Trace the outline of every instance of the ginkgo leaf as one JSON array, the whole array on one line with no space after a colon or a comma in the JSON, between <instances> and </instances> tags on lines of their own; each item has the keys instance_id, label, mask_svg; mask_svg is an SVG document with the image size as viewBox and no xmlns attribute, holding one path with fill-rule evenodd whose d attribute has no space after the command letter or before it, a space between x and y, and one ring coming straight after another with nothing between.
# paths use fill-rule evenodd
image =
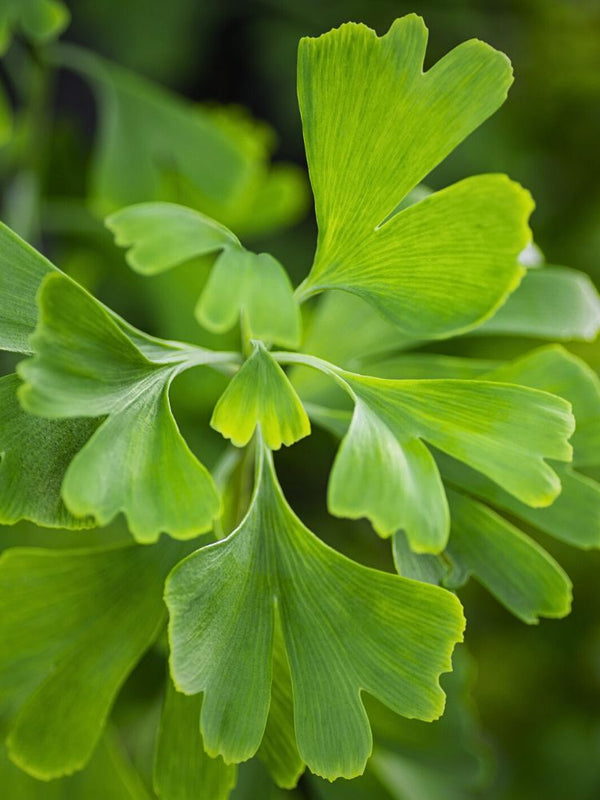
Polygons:
<instances>
[{"instance_id":1,"label":"ginkgo leaf","mask_svg":"<svg viewBox=\"0 0 600 800\"><path fill-rule=\"evenodd\" d=\"M132 545L114 548L65 550L47 550L28 548L7 550L0 558L0 708L12 720L7 743L11 759L31 775L45 780L74 772L88 762L100 737L113 700L128 674L157 635L164 621L162 585L165 575L182 553L180 544L167 539L150 549Z\"/></svg>"},{"instance_id":2,"label":"ginkgo leaf","mask_svg":"<svg viewBox=\"0 0 600 800\"><path fill-rule=\"evenodd\" d=\"M49 782L36 780L15 766L7 757L2 746L0 753L0 784L6 798L17 800L108 800L151 800L140 776L127 759L123 748L112 733L108 730L101 739L85 769L71 776Z\"/></svg>"},{"instance_id":3,"label":"ginkgo leaf","mask_svg":"<svg viewBox=\"0 0 600 800\"><path fill-rule=\"evenodd\" d=\"M293 790L305 769L305 765L298 751L294 725L293 690L288 660L282 635L279 617L275 617L272 651L273 667L269 713L263 738L257 755L266 766L274 782L280 787Z\"/></svg>"},{"instance_id":4,"label":"ginkgo leaf","mask_svg":"<svg viewBox=\"0 0 600 800\"><path fill-rule=\"evenodd\" d=\"M300 401L283 370L272 358L261 342L256 342L252 354L229 384L215 407L210 425L239 447L245 446L251 439L258 425L268 447L276 451L282 444L289 445L310 434L310 421Z\"/></svg>"},{"instance_id":5,"label":"ginkgo leaf","mask_svg":"<svg viewBox=\"0 0 600 800\"><path fill-rule=\"evenodd\" d=\"M59 0L3 0L0 9L0 55L3 55L10 42L10 35L13 29L19 26L28 37L41 42L57 37L67 27L70 20L70 13L64 3Z\"/></svg>"},{"instance_id":6,"label":"ginkgo leaf","mask_svg":"<svg viewBox=\"0 0 600 800\"><path fill-rule=\"evenodd\" d=\"M380 38L365 25L347 24L315 39L302 39L299 50L298 90L309 168L319 228L318 246L312 270L299 291L302 297L333 287L358 294L394 322L404 333L416 338L435 338L466 330L491 315L517 286L524 271L517 258L531 239L527 221L533 207L529 194L504 176L490 175L471 177L397 212L400 202L433 168L502 104L513 76L508 58L476 39L456 47L428 71L422 72L428 31L420 18L411 14L395 21L387 34Z\"/></svg>"},{"instance_id":7,"label":"ginkgo leaf","mask_svg":"<svg viewBox=\"0 0 600 800\"><path fill-rule=\"evenodd\" d=\"M120 210L106 218L105 223L115 237L115 244L129 249L126 255L127 263L136 271L145 275L154 275L174 267L194 257L215 252L231 244L240 246L236 236L221 224L199 212L173 203L155 202L137 204Z\"/></svg>"},{"instance_id":8,"label":"ginkgo leaf","mask_svg":"<svg viewBox=\"0 0 600 800\"><path fill-rule=\"evenodd\" d=\"M190 205L242 233L267 232L295 221L307 207L306 179L297 165L286 163L272 165L270 161L274 138L268 126L250 118L236 107L211 109L189 101L144 78L79 47L62 43L54 53L60 64L83 75L96 88L99 114L99 130L93 153L88 193L95 211L102 216L131 204L150 201L175 201Z\"/></svg>"},{"instance_id":9,"label":"ginkgo leaf","mask_svg":"<svg viewBox=\"0 0 600 800\"><path fill-rule=\"evenodd\" d=\"M600 463L600 378L584 361L558 345L548 345L532 351L520 358L496 368L484 377L487 379L513 383L543 390L561 396L571 403L577 423L571 442L573 447L573 462L575 466L591 466Z\"/></svg>"},{"instance_id":10,"label":"ginkgo leaf","mask_svg":"<svg viewBox=\"0 0 600 800\"><path fill-rule=\"evenodd\" d=\"M470 335L503 335L526 336L544 339L592 341L600 331L600 296L588 275L565 267L545 266L541 269L528 270L521 284L494 316L472 331Z\"/></svg>"},{"instance_id":11,"label":"ginkgo leaf","mask_svg":"<svg viewBox=\"0 0 600 800\"><path fill-rule=\"evenodd\" d=\"M404 532L399 530L392 538L392 549L394 561L398 574L406 577L436 585L441 585L449 570L449 566L442 556L424 553L417 553L412 549Z\"/></svg>"},{"instance_id":12,"label":"ginkgo leaf","mask_svg":"<svg viewBox=\"0 0 600 800\"><path fill-rule=\"evenodd\" d=\"M532 624L537 622L540 617L564 617L569 613L572 599L572 587L569 578L551 556L531 539L503 518L482 504L461 494L449 491L452 525L452 531L447 552L456 565L457 579L460 583L470 574L474 575L494 596L514 614L525 622ZM445 584L452 584L453 577L452 573Z\"/></svg>"},{"instance_id":13,"label":"ginkgo leaf","mask_svg":"<svg viewBox=\"0 0 600 800\"><path fill-rule=\"evenodd\" d=\"M340 372L355 394L400 437L417 436L485 474L523 502L536 507L549 505L560 492L560 480L544 459L570 461L573 452L567 441L575 426L570 404L561 398L539 390L488 381L438 380L388 380Z\"/></svg>"},{"instance_id":14,"label":"ginkgo leaf","mask_svg":"<svg viewBox=\"0 0 600 800\"><path fill-rule=\"evenodd\" d=\"M36 302L36 295L42 280L47 274L56 271L55 267L44 257L19 237L0 221L0 349L25 353L33 352L28 339L35 327L38 314Z\"/></svg>"},{"instance_id":15,"label":"ginkgo leaf","mask_svg":"<svg viewBox=\"0 0 600 800\"><path fill-rule=\"evenodd\" d=\"M226 765L220 757L212 758L205 753L198 722L202 704L202 695L188 696L176 692L169 678L167 684L155 754L153 783L156 793L161 800L189 800L193 798L206 798L212 800L228 800L236 781L237 769L232 765Z\"/></svg>"},{"instance_id":16,"label":"ginkgo leaf","mask_svg":"<svg viewBox=\"0 0 600 800\"><path fill-rule=\"evenodd\" d=\"M269 709L275 615L279 616L293 687L295 728L299 754L312 771L332 779L361 774L371 750L371 733L360 695L363 690L404 716L432 720L441 714L444 700L438 681L439 673L450 669L450 652L462 635L463 621L457 598L441 589L363 567L330 549L305 528L287 505L275 476L270 455L259 442L257 483L251 508L240 526L226 539L194 553L175 567L166 584L166 600L170 615L171 672L178 689L190 694L204 692L201 725L206 751L232 762L247 760L256 752L263 736Z\"/></svg>"},{"instance_id":17,"label":"ginkgo leaf","mask_svg":"<svg viewBox=\"0 0 600 800\"><path fill-rule=\"evenodd\" d=\"M555 501L545 508L533 508L521 502L481 474L456 461L437 453L436 459L446 483L485 501L494 507L511 515L558 539L584 549L600 547L600 483L572 469L570 465L554 464L553 467L560 478L562 489Z\"/></svg>"},{"instance_id":18,"label":"ginkgo leaf","mask_svg":"<svg viewBox=\"0 0 600 800\"><path fill-rule=\"evenodd\" d=\"M374 529L382 536L388 536L399 530L404 530L414 550L438 552L444 548L449 534L450 523L447 503L441 479L434 460L426 446L417 438L399 438L362 400L357 400L349 431L343 440L333 465L328 488L328 508L331 513L342 517L357 518L365 515L372 521Z\"/></svg>"},{"instance_id":19,"label":"ginkgo leaf","mask_svg":"<svg viewBox=\"0 0 600 800\"><path fill-rule=\"evenodd\" d=\"M40 320L32 340L37 354L19 365L19 372L25 383L19 394L26 411L50 418L108 416L68 466L63 488L63 497L68 508L78 516L92 516L103 526L121 511L127 518L131 532L141 542L155 541L162 531L180 538L192 538L209 529L219 512L219 498L209 473L192 453L179 432L169 406L168 389L172 380L185 365L184 351L164 351L166 362L152 361L137 348L107 311L84 290L59 273L45 277L39 298ZM198 350L196 363L211 363L217 354Z\"/></svg>"},{"instance_id":20,"label":"ginkgo leaf","mask_svg":"<svg viewBox=\"0 0 600 800\"><path fill-rule=\"evenodd\" d=\"M196 317L203 326L214 332L225 332L233 326L240 316L247 329L249 336L290 347L296 347L300 341L301 325L300 310L294 295L290 279L280 263L267 253L256 254L240 248L229 247L218 257L196 308Z\"/></svg>"},{"instance_id":21,"label":"ginkgo leaf","mask_svg":"<svg viewBox=\"0 0 600 800\"><path fill-rule=\"evenodd\" d=\"M249 336L291 347L298 346L301 329L300 312L289 277L280 263L266 253L256 254L244 249L234 235L223 226L198 212L172 203L144 203L126 208L107 218L106 224L114 232L117 245L128 247L127 260L131 267L144 275L155 275L185 262L193 257L220 252L195 310L197 321L211 332L224 333L233 327L241 317Z\"/></svg>"},{"instance_id":22,"label":"ginkgo leaf","mask_svg":"<svg viewBox=\"0 0 600 800\"><path fill-rule=\"evenodd\" d=\"M61 485L70 462L98 427L98 421L87 419L46 420L24 412L17 399L17 391L22 383L15 374L0 378L0 523L5 525L14 523L21 519L26 519L47 527L84 528L94 524L93 519L76 517L67 509L61 497Z\"/></svg>"}]
</instances>

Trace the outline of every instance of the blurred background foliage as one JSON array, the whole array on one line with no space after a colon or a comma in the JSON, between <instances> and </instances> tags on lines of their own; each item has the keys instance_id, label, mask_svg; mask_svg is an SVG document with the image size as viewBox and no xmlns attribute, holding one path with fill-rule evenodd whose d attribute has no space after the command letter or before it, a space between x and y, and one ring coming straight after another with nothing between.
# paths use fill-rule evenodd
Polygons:
<instances>
[{"instance_id":1,"label":"blurred background foliage","mask_svg":"<svg viewBox=\"0 0 600 800\"><path fill-rule=\"evenodd\" d=\"M43 0L35 13L5 0L0 5L0 42L6 52L0 67L0 167L2 219L129 320L152 333L221 347L224 339L204 333L191 313L209 265L195 262L151 280L132 274L102 224L102 215L131 202L158 199L179 201L217 217L255 248L274 252L298 282L309 269L316 232L307 183L295 84L296 46L301 35L316 35L347 20L363 21L383 34L393 19L413 10L423 15L430 30L429 65L462 40L478 37L509 54L517 78L506 105L429 176L428 185L437 189L474 172L506 172L531 190L538 206L533 218L534 238L550 262L583 270L600 282L600 6L596 0L333 0L170 0L72 0L70 25L60 5ZM574 580L575 600L571 617L526 628L473 583L460 595L467 607L469 656L460 651L456 674L445 677L450 699L447 717L432 726L389 719L384 709L372 708L378 748L366 774L356 782L328 785L311 777L302 778L297 797L362 798L527 800L531 798L592 800L600 796L600 606L597 586L600 556L543 540ZM159 647L147 655L121 692L110 730L85 774L40 787L0 758L0 774L11 798L94 798L99 790L95 775L111 774L115 782L98 797L150 797L151 757L163 683L164 655ZM328 434L319 431L277 458L289 499L305 522L328 541L364 563L392 569L387 545L373 537L366 524L335 520L325 513L325 486L336 446ZM222 442L205 425L223 380L204 369L179 378L173 399L183 432L205 462L216 462ZM62 546L78 541L117 541L128 535L117 524L109 531L80 534L43 533L23 524L2 531L1 547L22 543ZM532 346L528 340L476 337L437 344L435 350L494 359L510 358ZM286 794L270 786L260 763L243 766L234 798L280 798ZM594 366L600 368L600 347L596 343L572 346ZM136 772L123 759L116 740L125 741ZM59 45L45 44L65 27Z\"/></svg>"}]
</instances>

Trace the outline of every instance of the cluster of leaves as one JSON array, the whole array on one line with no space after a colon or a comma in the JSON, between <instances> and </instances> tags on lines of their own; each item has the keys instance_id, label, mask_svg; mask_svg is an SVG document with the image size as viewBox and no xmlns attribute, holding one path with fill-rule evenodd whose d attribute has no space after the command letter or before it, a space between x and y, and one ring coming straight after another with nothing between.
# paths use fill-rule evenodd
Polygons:
<instances>
[{"instance_id":1,"label":"cluster of leaves","mask_svg":"<svg viewBox=\"0 0 600 800\"><path fill-rule=\"evenodd\" d=\"M420 184L438 163L502 104L513 76L507 58L479 41L465 42L424 72L427 28L414 14L397 20L385 37L354 23L299 44L298 90L319 234L313 267L296 291L278 259L246 248L239 239L255 215L260 232L293 218L301 204L297 172L286 167L268 169L266 143L246 121L233 135L232 119L189 108L89 54L62 46L55 58L86 75L98 86L105 128L95 158L91 197L134 271L159 281L197 258L211 258L210 275L193 303L198 324L232 343L223 350L151 336L132 326L5 226L0 227L0 347L27 356L0 383L0 523L28 520L44 527L84 529L107 525L123 514L134 542L61 548L14 547L0 558L0 714L8 756L0 765L16 792L30 791L31 777L52 782L58 796L94 791L94 775L109 770L115 783L111 796L143 797L146 793L118 752L106 721L121 688L150 645L168 649L170 665L154 759L154 790L160 798L229 797L240 765L257 755L278 787L293 788L306 768L329 780L361 776L358 792L398 796L408 775L422 782L418 741L436 737L397 718L434 721L445 709L440 674L450 671L453 648L463 637L464 617L455 590L472 575L525 622L568 614L572 590L566 573L534 539L537 530L586 549L600 546L600 486L584 473L597 463L595 442L600 435L600 384L595 373L559 345L542 346L510 364L446 356L421 349L428 341L495 333L561 340L593 338L600 328L600 301L586 278L568 268L524 265L532 203L529 193L503 175L477 175L431 195ZM328 482L327 505L332 516L368 519L378 536L391 537L396 573L366 567L324 544L292 512L278 480L272 453L309 435L313 421L341 440ZM168 394L175 379L197 367L199 392L214 372L228 381L212 412L211 427L229 441L209 471L178 430ZM426 771L422 792L447 797L437 775ZM451 737L471 723L460 715L443 720ZM462 694L469 666L462 665L447 691ZM314 780L316 796L334 797L336 789ZM247 509L239 481L254 476ZM373 747L372 724L379 744L365 772Z\"/></svg>"}]
</instances>

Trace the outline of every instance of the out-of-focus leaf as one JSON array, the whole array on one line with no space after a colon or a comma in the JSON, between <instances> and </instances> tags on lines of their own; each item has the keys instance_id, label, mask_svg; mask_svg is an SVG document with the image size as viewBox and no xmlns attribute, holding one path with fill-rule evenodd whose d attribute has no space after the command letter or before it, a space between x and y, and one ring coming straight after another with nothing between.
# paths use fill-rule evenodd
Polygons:
<instances>
[{"instance_id":1,"label":"out-of-focus leaf","mask_svg":"<svg viewBox=\"0 0 600 800\"><path fill-rule=\"evenodd\" d=\"M140 777L128 760L115 738L110 732L106 732L100 741L85 769L70 777L49 781L40 781L33 778L10 762L3 747L0 751L0 784L5 797L11 800L108 800L152 800L144 786Z\"/></svg>"},{"instance_id":2,"label":"out-of-focus leaf","mask_svg":"<svg viewBox=\"0 0 600 800\"><path fill-rule=\"evenodd\" d=\"M0 55L3 55L9 44L13 30L19 28L27 37L39 42L43 42L59 36L69 24L70 14L65 4L59 0L2 0L0 7Z\"/></svg>"},{"instance_id":3,"label":"out-of-focus leaf","mask_svg":"<svg viewBox=\"0 0 600 800\"><path fill-rule=\"evenodd\" d=\"M569 613L572 599L572 587L569 578L549 554L514 526L493 511L477 501L455 492L449 492L452 529L447 551L453 563L453 571L445 581L446 585L460 584L472 573L502 604L523 621L532 624L537 623L540 617L564 617Z\"/></svg>"},{"instance_id":4,"label":"out-of-focus leaf","mask_svg":"<svg viewBox=\"0 0 600 800\"><path fill-rule=\"evenodd\" d=\"M212 758L205 753L198 723L202 701L202 695L190 697L176 692L168 678L156 749L154 768L154 788L160 800L188 800L204 798L212 800L227 800L236 781L236 766L226 765L220 757Z\"/></svg>"},{"instance_id":5,"label":"out-of-focus leaf","mask_svg":"<svg viewBox=\"0 0 600 800\"><path fill-rule=\"evenodd\" d=\"M164 621L162 585L166 574L181 553L179 544L166 540L152 548L129 546L103 549L49 550L29 548L7 550L0 558L0 702L3 713L12 720L7 743L11 759L30 774L45 780L68 774L80 769L88 762L98 741L115 696L129 673L157 635Z\"/></svg>"},{"instance_id":6,"label":"out-of-focus leaf","mask_svg":"<svg viewBox=\"0 0 600 800\"><path fill-rule=\"evenodd\" d=\"M217 219L243 233L263 232L294 222L305 211L307 198L305 182L300 170L287 164L271 168L269 162L272 140L266 127L248 119L235 109L214 111L192 104L145 79L80 48L62 45L59 52L60 62L91 80L97 91L100 114L100 130L95 151L90 190L95 210L103 216L124 206L151 200L182 202Z\"/></svg>"},{"instance_id":7,"label":"out-of-focus leaf","mask_svg":"<svg viewBox=\"0 0 600 800\"><path fill-rule=\"evenodd\" d=\"M472 331L469 335L497 335L526 336L544 339L590 341L595 339L600 329L600 297L589 276L581 272L563 267L546 266L540 269L529 270L518 288L492 318Z\"/></svg>"}]
</instances>

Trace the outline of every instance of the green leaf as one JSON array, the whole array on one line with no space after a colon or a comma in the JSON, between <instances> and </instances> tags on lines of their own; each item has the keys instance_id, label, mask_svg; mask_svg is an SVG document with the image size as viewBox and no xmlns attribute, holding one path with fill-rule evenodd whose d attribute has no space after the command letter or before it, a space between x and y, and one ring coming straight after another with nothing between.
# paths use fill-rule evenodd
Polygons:
<instances>
[{"instance_id":1,"label":"green leaf","mask_svg":"<svg viewBox=\"0 0 600 800\"><path fill-rule=\"evenodd\" d=\"M139 775L126 758L122 748L114 736L107 732L102 738L86 768L72 776L48 782L36 780L12 764L6 755L3 747L0 753L0 784L6 797L15 800L108 800L151 800Z\"/></svg>"},{"instance_id":2,"label":"green leaf","mask_svg":"<svg viewBox=\"0 0 600 800\"><path fill-rule=\"evenodd\" d=\"M416 552L439 552L444 548L449 534L450 523L447 503L441 479L433 457L421 441L408 435L402 438L393 432L378 415L359 399L356 403L349 431L343 440L333 465L328 488L328 509L335 516L354 518L368 516L379 535L388 536L403 529Z\"/></svg>"},{"instance_id":3,"label":"green leaf","mask_svg":"<svg viewBox=\"0 0 600 800\"><path fill-rule=\"evenodd\" d=\"M494 316L472 332L471 335L502 335L529 336L544 339L593 341L600 330L600 296L588 275L565 267L546 266L540 269L528 270L521 284Z\"/></svg>"},{"instance_id":4,"label":"green leaf","mask_svg":"<svg viewBox=\"0 0 600 800\"><path fill-rule=\"evenodd\" d=\"M29 548L7 550L0 559L0 708L12 721L7 743L11 760L31 775L46 780L75 772L88 762L98 741L115 696L129 673L157 635L164 621L161 587L166 574L180 554L179 545L166 541L152 548L129 546L103 549L49 550Z\"/></svg>"},{"instance_id":5,"label":"green leaf","mask_svg":"<svg viewBox=\"0 0 600 800\"><path fill-rule=\"evenodd\" d=\"M25 519L47 527L64 528L84 528L93 525L93 519L76 517L66 508L61 497L61 484L70 462L94 432L98 423L90 419L47 420L25 413L17 400L17 391L21 383L16 374L0 378L0 406L2 413L0 420L0 523L6 525Z\"/></svg>"},{"instance_id":6,"label":"green leaf","mask_svg":"<svg viewBox=\"0 0 600 800\"><path fill-rule=\"evenodd\" d=\"M484 476L474 471L454 460L437 453L436 458L445 482L458 488L462 491L484 500L496 508L509 514L560 540L584 549L600 548L600 483L572 469L569 465L555 464L553 467L560 478L562 489L555 501L550 506L543 508L532 508L513 497Z\"/></svg>"},{"instance_id":7,"label":"green leaf","mask_svg":"<svg viewBox=\"0 0 600 800\"><path fill-rule=\"evenodd\" d=\"M150 201L183 202L241 232L265 232L293 222L304 212L307 202L305 179L300 170L292 164L270 165L273 138L266 126L248 118L237 109L212 110L190 102L135 74L78 47L62 44L58 51L59 62L83 75L96 88L99 114L99 131L93 155L89 194L95 210L103 216L131 204Z\"/></svg>"},{"instance_id":8,"label":"green leaf","mask_svg":"<svg viewBox=\"0 0 600 800\"><path fill-rule=\"evenodd\" d=\"M540 617L560 618L566 616L571 609L572 587L569 578L549 554L511 524L481 503L454 492L449 492L452 524L452 532L448 547L448 555L454 562L459 581L471 573L504 605L514 614L526 623L536 624ZM452 583L453 574L445 583Z\"/></svg>"},{"instance_id":9,"label":"green leaf","mask_svg":"<svg viewBox=\"0 0 600 800\"><path fill-rule=\"evenodd\" d=\"M210 529L219 511L219 498L209 473L192 453L179 432L169 406L168 389L172 380L185 365L185 352L165 348L158 356L166 361L152 361L137 348L107 311L84 290L69 279L59 274L52 274L45 279L39 296L40 320L32 340L37 354L19 365L19 373L25 382L19 393L26 411L50 418L108 416L68 466L63 487L63 497L68 509L78 516L92 516L104 526L120 511L126 515L131 532L139 541L154 542L162 531L180 538L192 538ZM209 363L216 356L208 351L198 351L199 363Z\"/></svg>"},{"instance_id":10,"label":"green leaf","mask_svg":"<svg viewBox=\"0 0 600 800\"><path fill-rule=\"evenodd\" d=\"M550 505L560 491L560 480L544 459L571 460L572 450L567 441L575 426L569 403L554 395L529 388L485 381L441 380L389 380L358 375L341 371L339 373L359 398L400 438L419 437L486 475L523 502L535 507Z\"/></svg>"},{"instance_id":11,"label":"green leaf","mask_svg":"<svg viewBox=\"0 0 600 800\"><path fill-rule=\"evenodd\" d=\"M278 450L283 443L288 446L310 434L310 422L300 401L284 372L260 342L256 342L252 354L229 384L215 407L210 425L239 448L249 443L258 425L269 449Z\"/></svg>"},{"instance_id":12,"label":"green leaf","mask_svg":"<svg viewBox=\"0 0 600 800\"><path fill-rule=\"evenodd\" d=\"M293 691L290 669L283 639L279 617L276 616L273 634L273 647L272 651L273 667L269 713L263 738L257 755L265 765L275 783L280 787L286 789L293 789L304 771L305 765L298 751L294 725Z\"/></svg>"},{"instance_id":13,"label":"green leaf","mask_svg":"<svg viewBox=\"0 0 600 800\"><path fill-rule=\"evenodd\" d=\"M36 302L36 295L42 280L47 274L58 271L53 265L0 221L0 349L25 353L33 352L28 339L35 327L38 314Z\"/></svg>"},{"instance_id":14,"label":"green leaf","mask_svg":"<svg viewBox=\"0 0 600 800\"><path fill-rule=\"evenodd\" d=\"M392 537L394 563L399 574L405 577L441 586L448 572L448 565L441 556L415 552L409 544L407 536L400 530Z\"/></svg>"},{"instance_id":15,"label":"green leaf","mask_svg":"<svg viewBox=\"0 0 600 800\"><path fill-rule=\"evenodd\" d=\"M467 179L395 213L401 201L433 168L502 104L513 76L507 57L479 41L464 42L426 72L422 72L428 31L420 18L412 14L395 21L387 34L380 38L364 25L347 24L316 39L302 39L299 50L298 89L309 168L319 228L319 241L314 265L300 292L305 295L334 287L358 294L393 321L402 332L416 338L435 338L468 329L492 314L516 287L524 271L517 257L530 240L527 220L534 206L528 193L502 175L485 175Z\"/></svg>"},{"instance_id":16,"label":"green leaf","mask_svg":"<svg viewBox=\"0 0 600 800\"><path fill-rule=\"evenodd\" d=\"M270 455L260 446L256 492L247 516L237 530L224 540L192 554L175 568L167 581L166 600L170 614L171 669L177 688L189 694L204 692L201 725L206 751L230 762L247 760L257 751L263 736L269 710L275 614L279 615L293 686L295 728L299 754L312 771L331 779L361 774L371 750L371 734L359 693L364 690L403 715L429 720L441 715L444 698L437 681L440 673L450 668L450 651L462 635L463 621L457 598L443 590L366 568L333 551L310 533L288 507L275 476Z\"/></svg>"},{"instance_id":17,"label":"green leaf","mask_svg":"<svg viewBox=\"0 0 600 800\"><path fill-rule=\"evenodd\" d=\"M123 209L107 219L106 224L114 232L117 245L131 247L127 255L128 262L133 269L145 275L155 275L181 264L194 257L222 251L216 262L196 308L196 316L200 324L212 332L223 333L232 328L241 317L249 335L285 346L296 347L300 340L301 320L299 307L294 297L292 285L282 265L267 253L257 254L243 249L236 237L219 223L191 209L169 203L144 203Z\"/></svg>"},{"instance_id":18,"label":"green leaf","mask_svg":"<svg viewBox=\"0 0 600 800\"><path fill-rule=\"evenodd\" d=\"M301 321L299 306L295 299L290 279L281 264L267 253L256 254L239 248L229 247L218 257L196 308L196 317L202 325L212 332L220 333L229 330L241 316L250 337L258 338L284 346L296 347L300 341Z\"/></svg>"},{"instance_id":19,"label":"green leaf","mask_svg":"<svg viewBox=\"0 0 600 800\"><path fill-rule=\"evenodd\" d=\"M105 223L115 237L116 244L129 249L126 255L127 263L136 271L144 275L155 275L185 262L195 257L212 253L232 244L239 245L237 238L224 226L199 212L173 203L142 203L127 207L107 217Z\"/></svg>"},{"instance_id":20,"label":"green leaf","mask_svg":"<svg viewBox=\"0 0 600 800\"><path fill-rule=\"evenodd\" d=\"M4 54L10 42L10 34L13 28L20 27L27 37L39 42L43 42L58 37L68 26L70 19L70 12L61 0L3 0L0 10L0 55Z\"/></svg>"},{"instance_id":21,"label":"green leaf","mask_svg":"<svg viewBox=\"0 0 600 800\"><path fill-rule=\"evenodd\" d=\"M212 800L228 800L236 781L236 766L226 765L220 757L211 758L205 753L198 723L202 702L202 695L189 697L175 691L172 684L168 678L156 748L154 768L154 786L156 793L161 800L190 800L194 798L206 798Z\"/></svg>"},{"instance_id":22,"label":"green leaf","mask_svg":"<svg viewBox=\"0 0 600 800\"><path fill-rule=\"evenodd\" d=\"M490 380L514 383L542 390L561 396L571 403L577 423L572 439L573 453L573 463L577 466L592 466L600 462L600 380L597 374L582 360L558 345L548 345L534 350L522 357L495 369L485 377Z\"/></svg>"}]
</instances>

